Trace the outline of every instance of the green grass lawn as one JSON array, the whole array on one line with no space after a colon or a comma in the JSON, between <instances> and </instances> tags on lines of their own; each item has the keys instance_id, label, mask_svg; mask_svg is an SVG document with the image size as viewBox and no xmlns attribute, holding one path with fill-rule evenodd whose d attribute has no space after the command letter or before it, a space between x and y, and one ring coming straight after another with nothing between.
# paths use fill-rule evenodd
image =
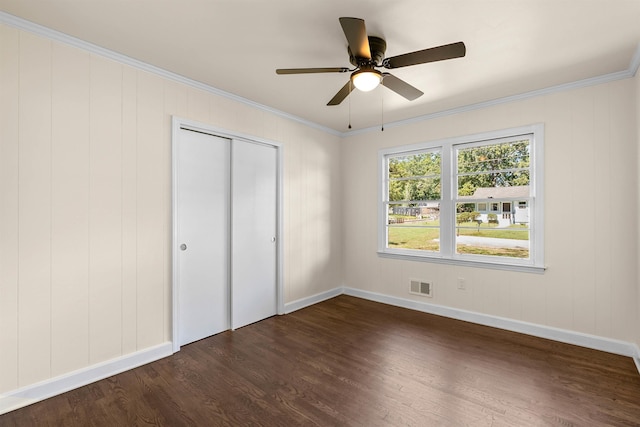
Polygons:
<instances>
[{"instance_id":1,"label":"green grass lawn","mask_svg":"<svg viewBox=\"0 0 640 427\"><path fill-rule=\"evenodd\" d=\"M389 247L409 249L414 249L435 251L439 251L439 242L433 239L439 239L439 228L432 228L412 227L405 225L400 225L398 226L389 226Z\"/></svg>"},{"instance_id":2,"label":"green grass lawn","mask_svg":"<svg viewBox=\"0 0 640 427\"><path fill-rule=\"evenodd\" d=\"M439 225L438 221L420 220L389 226L388 231L389 247L396 248L438 251L439 247ZM469 236L486 237L521 240L525 241L529 240L529 230L524 226L516 224L506 228L497 228L496 224L481 223L479 227L476 223L465 223L458 225L457 232L459 236ZM521 248L500 248L477 245L465 245L459 244L456 249L458 253L525 258L529 257L529 250Z\"/></svg>"},{"instance_id":3,"label":"green grass lawn","mask_svg":"<svg viewBox=\"0 0 640 427\"><path fill-rule=\"evenodd\" d=\"M490 224L482 223L479 228L476 224L471 225L471 223L466 223L458 225L458 235L465 235L482 237L486 237L521 240L529 240L529 230L524 226L518 224L512 225L507 228L497 228L497 224Z\"/></svg>"}]
</instances>

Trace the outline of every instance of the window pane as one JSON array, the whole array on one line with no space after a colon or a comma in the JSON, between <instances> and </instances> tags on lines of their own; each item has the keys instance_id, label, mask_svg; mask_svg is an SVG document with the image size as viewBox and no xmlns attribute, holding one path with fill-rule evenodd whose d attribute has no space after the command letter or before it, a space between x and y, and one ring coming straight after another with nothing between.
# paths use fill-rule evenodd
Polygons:
<instances>
[{"instance_id":1,"label":"window pane","mask_svg":"<svg viewBox=\"0 0 640 427\"><path fill-rule=\"evenodd\" d=\"M389 179L405 178L412 177L417 177L440 176L441 170L441 157L439 152L431 152L427 153L389 157L388 164Z\"/></svg>"},{"instance_id":2,"label":"window pane","mask_svg":"<svg viewBox=\"0 0 640 427\"><path fill-rule=\"evenodd\" d=\"M495 204L498 212L482 213L475 211L469 211L464 208L468 205L459 203L457 207L456 220L456 254L468 254L507 257L529 259L529 228L527 222L517 223L516 216L509 212L499 212L500 204L492 203L492 211Z\"/></svg>"},{"instance_id":3,"label":"window pane","mask_svg":"<svg viewBox=\"0 0 640 427\"><path fill-rule=\"evenodd\" d=\"M437 200L441 199L441 192L440 177L435 178L408 179L398 180L391 180L389 183L389 201L412 201L433 200Z\"/></svg>"},{"instance_id":4,"label":"window pane","mask_svg":"<svg viewBox=\"0 0 640 427\"><path fill-rule=\"evenodd\" d=\"M501 198L501 195L494 195L483 189L507 187L523 187L530 185L530 164L529 139L521 141L470 147L457 149L458 196L467 196L475 198ZM528 190L525 195L519 197L529 197Z\"/></svg>"},{"instance_id":5,"label":"window pane","mask_svg":"<svg viewBox=\"0 0 640 427\"><path fill-rule=\"evenodd\" d=\"M440 202L429 202L421 206L417 206L413 204L391 204L388 206L387 221L387 228L388 248L410 249L432 251L439 251L440 225Z\"/></svg>"},{"instance_id":6,"label":"window pane","mask_svg":"<svg viewBox=\"0 0 640 427\"><path fill-rule=\"evenodd\" d=\"M484 172L517 169L529 169L529 139L521 141L470 147L457 150L457 155L458 173Z\"/></svg>"}]
</instances>

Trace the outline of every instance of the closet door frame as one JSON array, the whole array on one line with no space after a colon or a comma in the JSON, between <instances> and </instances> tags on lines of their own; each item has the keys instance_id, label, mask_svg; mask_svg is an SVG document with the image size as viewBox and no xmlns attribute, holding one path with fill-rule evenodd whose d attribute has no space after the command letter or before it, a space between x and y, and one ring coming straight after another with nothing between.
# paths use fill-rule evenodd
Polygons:
<instances>
[{"instance_id":1,"label":"closet door frame","mask_svg":"<svg viewBox=\"0 0 640 427\"><path fill-rule=\"evenodd\" d=\"M277 218L276 237L276 288L277 310L278 315L284 314L283 273L284 269L283 262L284 247L283 234L283 178L284 148L282 144L274 141L213 126L195 121L172 116L172 237L171 241L172 269L172 348L174 353L180 350L178 320L179 275L178 254L179 250L177 215L178 206L176 202L177 186L177 147L180 129L185 129L234 140L240 140L275 147L277 154L277 187L276 214Z\"/></svg>"}]
</instances>

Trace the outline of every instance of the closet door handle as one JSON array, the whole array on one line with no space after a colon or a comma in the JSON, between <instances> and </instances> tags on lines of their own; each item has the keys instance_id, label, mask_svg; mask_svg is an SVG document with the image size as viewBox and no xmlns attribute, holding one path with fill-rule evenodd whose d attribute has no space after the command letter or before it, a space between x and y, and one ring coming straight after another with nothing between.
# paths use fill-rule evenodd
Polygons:
<instances>
[{"instance_id":1,"label":"closet door handle","mask_svg":"<svg viewBox=\"0 0 640 427\"><path fill-rule=\"evenodd\" d=\"M179 250L185 251L187 249L187 245L183 243L184 244L181 244L179 248L181 249Z\"/></svg>"}]
</instances>

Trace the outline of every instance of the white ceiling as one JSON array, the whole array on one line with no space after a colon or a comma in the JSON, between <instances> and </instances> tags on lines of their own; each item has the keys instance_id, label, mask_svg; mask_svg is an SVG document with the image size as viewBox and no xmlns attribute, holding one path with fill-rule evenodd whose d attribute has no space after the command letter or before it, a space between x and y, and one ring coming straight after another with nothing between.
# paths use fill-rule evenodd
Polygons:
<instances>
[{"instance_id":1,"label":"white ceiling","mask_svg":"<svg viewBox=\"0 0 640 427\"><path fill-rule=\"evenodd\" d=\"M393 122L458 107L627 70L640 41L640 0L325 0L319 1L285 0L0 0L0 10L16 16L264 105L341 132L347 131L350 106L353 129L375 126L380 123L383 100L385 122ZM364 18L369 35L383 37L388 45L386 55L390 56L459 41L466 43L467 55L463 58L391 70L394 74L424 92L423 96L411 102L383 87L369 93L355 92L338 107L329 107L325 104L347 82L348 74L275 75L275 68L324 67L351 67L346 50L347 43L338 20L342 16Z\"/></svg>"}]
</instances>

